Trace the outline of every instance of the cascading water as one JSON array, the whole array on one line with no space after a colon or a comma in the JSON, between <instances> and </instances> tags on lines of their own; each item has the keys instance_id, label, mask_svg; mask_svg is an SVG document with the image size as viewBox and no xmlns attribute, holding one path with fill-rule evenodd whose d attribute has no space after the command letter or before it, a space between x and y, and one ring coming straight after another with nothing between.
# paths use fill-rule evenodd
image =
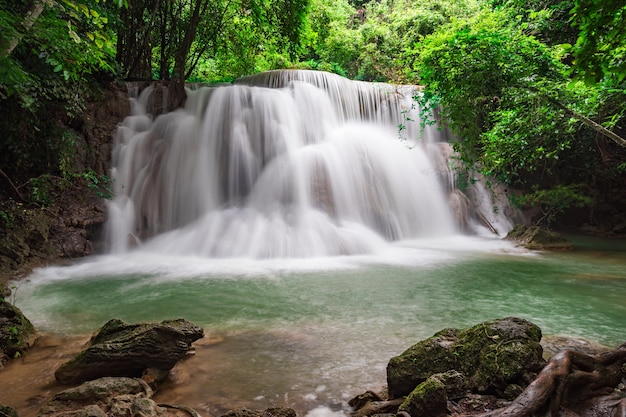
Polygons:
<instances>
[{"instance_id":1,"label":"cascading water","mask_svg":"<svg viewBox=\"0 0 626 417\"><path fill-rule=\"evenodd\" d=\"M146 89L134 103L134 113L118 128L114 159L115 199L109 203L109 237L114 253L90 257L68 265L42 268L16 284L18 305L42 333L53 334L24 359L7 364L8 378L0 379L0 403L15 404L23 417L36 416L42 398L50 397L55 370L62 359L77 353L94 330L113 317L132 323L183 317L204 328L208 337L195 343L197 354L178 364L154 397L158 403L184 404L206 415L221 415L234 408L290 407L304 417L351 415L347 400L367 389L378 390L384 385L387 360L443 328L463 328L491 318L514 316L536 322L544 333L585 337L615 346L623 342L626 290L624 244L613 241L581 251L537 255L514 247L510 242L482 237L506 233L511 224L506 206L495 199L497 188L472 180L458 190L452 150L434 126L420 131L419 112L412 107L413 88L353 82L324 73L282 71L256 75L229 86L199 89L189 93L187 107L152 119L150 106L164 107L158 90ZM358 256L318 256L362 253Z\"/></svg>"},{"instance_id":2,"label":"cascading water","mask_svg":"<svg viewBox=\"0 0 626 417\"><path fill-rule=\"evenodd\" d=\"M135 103L133 112L118 129L113 160L113 177L116 197L109 205L108 235L113 252L123 252L138 244L157 252L214 257L276 258L333 256L375 253L392 241L457 234L473 218L480 218L505 233L511 226L505 215L475 215L471 208L480 206L454 188L449 162L450 148L434 126L421 127L419 111L412 100L416 88L350 81L332 74L310 71L273 71L241 79L234 85L202 88L189 92L186 107L153 119L145 109L152 90L146 89ZM488 192L475 188L471 193L483 200ZM494 207L489 198L486 207Z\"/></svg>"}]
</instances>

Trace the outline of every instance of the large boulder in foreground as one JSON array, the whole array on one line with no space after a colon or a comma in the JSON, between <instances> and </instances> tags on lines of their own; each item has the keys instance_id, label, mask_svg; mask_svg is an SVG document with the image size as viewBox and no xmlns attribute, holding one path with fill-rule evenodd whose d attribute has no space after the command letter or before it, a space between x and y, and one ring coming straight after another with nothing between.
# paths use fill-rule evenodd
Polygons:
<instances>
[{"instance_id":1,"label":"large boulder in foreground","mask_svg":"<svg viewBox=\"0 0 626 417\"><path fill-rule=\"evenodd\" d=\"M157 371L157 374L165 375L182 359L192 350L191 344L204 336L203 329L184 319L168 320L158 323L128 324L118 319L113 319L106 323L91 339L88 343L88 347L72 359L59 367L55 373L56 380L62 384L73 384L108 376L140 377L146 370Z\"/></svg>"},{"instance_id":2,"label":"large boulder in foreground","mask_svg":"<svg viewBox=\"0 0 626 417\"><path fill-rule=\"evenodd\" d=\"M454 370L463 375L465 389L469 391L481 393L496 393L503 396L507 392L518 391L516 387L524 387L529 384L546 363L542 357L541 330L536 325L523 319L508 317L484 322L464 330L452 329L444 329L430 338L416 344L389 361L387 368L387 378L389 397L396 398L408 395L432 376Z\"/></svg>"}]
</instances>

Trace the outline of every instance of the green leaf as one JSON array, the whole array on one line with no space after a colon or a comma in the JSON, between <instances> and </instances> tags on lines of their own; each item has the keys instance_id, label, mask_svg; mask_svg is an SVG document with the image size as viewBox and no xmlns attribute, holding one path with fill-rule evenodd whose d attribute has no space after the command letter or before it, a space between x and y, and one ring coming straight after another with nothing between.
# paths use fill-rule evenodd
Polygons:
<instances>
[{"instance_id":1,"label":"green leaf","mask_svg":"<svg viewBox=\"0 0 626 417\"><path fill-rule=\"evenodd\" d=\"M72 38L74 42L78 44L81 43L81 40L77 33L73 30L70 29L69 32L70 37Z\"/></svg>"}]
</instances>

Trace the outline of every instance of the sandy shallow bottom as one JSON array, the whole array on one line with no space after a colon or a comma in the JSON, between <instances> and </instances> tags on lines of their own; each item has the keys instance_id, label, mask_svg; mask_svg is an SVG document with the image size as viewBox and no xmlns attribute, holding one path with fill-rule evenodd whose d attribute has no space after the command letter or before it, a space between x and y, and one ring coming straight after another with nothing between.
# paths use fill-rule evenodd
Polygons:
<instances>
[{"instance_id":1,"label":"sandy shallow bottom","mask_svg":"<svg viewBox=\"0 0 626 417\"><path fill-rule=\"evenodd\" d=\"M330 392L327 386L311 381L309 385L296 382L297 375L289 375L289 370L276 371L273 375L267 375L269 385L276 389L276 377L283 378L282 389L269 395L262 390L264 375L268 371L262 362L258 364L258 370L254 370L254 359L245 364L246 370L237 367L233 360L232 350L243 342L242 337L227 339L216 337L206 337L194 343L195 353L177 364L170 373L167 379L160 384L153 398L158 403L185 405L194 409L202 415L218 416L233 408L244 407L255 409L274 407L291 407L302 417L323 407L325 416L347 410L349 395L345 392ZM11 406L18 410L20 417L34 417L38 411L53 395L71 387L57 384L54 375L55 370L84 348L91 335L82 335L66 337L48 334L42 334L32 349L24 356L8 363L0 374L0 404ZM384 384L380 381L361 389L378 389ZM243 339L257 336L245 335Z\"/></svg>"},{"instance_id":2,"label":"sandy shallow bottom","mask_svg":"<svg viewBox=\"0 0 626 417\"><path fill-rule=\"evenodd\" d=\"M44 403L55 394L68 388L57 384L54 375L55 370L63 363L67 361L80 350L89 339L89 335L66 337L47 335L41 335L35 345L27 354L20 358L7 363L0 374L0 403L16 408L19 413L20 417L29 417L34 416Z\"/></svg>"}]
</instances>

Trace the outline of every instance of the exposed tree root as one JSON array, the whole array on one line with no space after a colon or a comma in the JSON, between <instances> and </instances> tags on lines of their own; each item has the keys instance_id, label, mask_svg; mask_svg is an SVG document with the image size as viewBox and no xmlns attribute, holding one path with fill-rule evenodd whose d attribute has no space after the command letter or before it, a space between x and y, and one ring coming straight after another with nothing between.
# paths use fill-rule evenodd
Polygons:
<instances>
[{"instance_id":1,"label":"exposed tree root","mask_svg":"<svg viewBox=\"0 0 626 417\"><path fill-rule=\"evenodd\" d=\"M531 384L508 406L490 412L479 414L480 417L529 417L537 415L548 415L554 417L558 416L564 410L571 410L577 415L582 415L591 417L598 416L626 417L626 398L621 394L616 393L615 387L619 385L623 377L622 368L626 362L626 342L617 349L613 351L592 356L568 350L561 352L554 356Z\"/></svg>"}]
</instances>

